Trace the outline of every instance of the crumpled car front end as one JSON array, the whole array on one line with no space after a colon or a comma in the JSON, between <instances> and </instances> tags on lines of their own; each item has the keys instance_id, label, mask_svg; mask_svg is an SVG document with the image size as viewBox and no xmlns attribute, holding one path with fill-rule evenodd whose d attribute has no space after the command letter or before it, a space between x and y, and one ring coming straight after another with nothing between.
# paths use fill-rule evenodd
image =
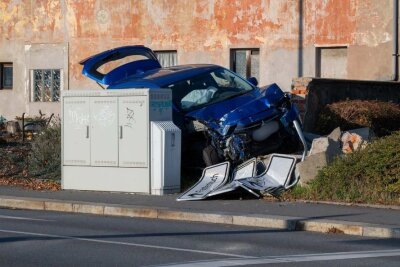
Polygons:
<instances>
[{"instance_id":1,"label":"crumpled car front end","mask_svg":"<svg viewBox=\"0 0 400 267\"><path fill-rule=\"evenodd\" d=\"M298 143L298 138L292 126L294 120L298 119L298 111L294 104L292 104L288 95L284 93L276 84L273 84L253 91L245 95L237 97L232 103L220 103L198 110L187 115L205 125L207 129L208 141L208 145L203 152L203 158L207 165L211 165L224 160L228 160L236 164L238 164L252 157L266 154L278 151L284 147L292 146L296 150ZM225 113L218 119L215 118L215 114ZM235 107L230 110L229 105Z\"/></svg>"}]
</instances>

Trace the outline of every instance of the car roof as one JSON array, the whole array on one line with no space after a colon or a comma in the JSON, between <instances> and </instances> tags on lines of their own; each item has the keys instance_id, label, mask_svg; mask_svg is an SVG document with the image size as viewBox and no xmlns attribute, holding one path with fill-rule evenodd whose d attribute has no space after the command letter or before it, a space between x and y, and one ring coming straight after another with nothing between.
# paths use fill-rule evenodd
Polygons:
<instances>
[{"instance_id":1,"label":"car roof","mask_svg":"<svg viewBox=\"0 0 400 267\"><path fill-rule=\"evenodd\" d=\"M135 87L161 88L172 83L205 73L222 67L217 65L209 64L191 64L187 65L181 65L164 68L153 69L137 74L132 75L122 80L117 81L116 83L112 84L107 88L112 89L117 89Z\"/></svg>"}]
</instances>

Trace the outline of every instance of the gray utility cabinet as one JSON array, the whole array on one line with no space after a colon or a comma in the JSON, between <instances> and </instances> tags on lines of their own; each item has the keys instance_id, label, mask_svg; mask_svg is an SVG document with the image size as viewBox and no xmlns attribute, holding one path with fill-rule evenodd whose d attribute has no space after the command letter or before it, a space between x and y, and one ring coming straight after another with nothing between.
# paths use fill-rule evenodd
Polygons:
<instances>
[{"instance_id":1,"label":"gray utility cabinet","mask_svg":"<svg viewBox=\"0 0 400 267\"><path fill-rule=\"evenodd\" d=\"M128 89L120 90L71 90L62 92L62 189L132 192L151 193L150 179L150 121L172 121L172 99L170 90Z\"/></svg>"}]
</instances>

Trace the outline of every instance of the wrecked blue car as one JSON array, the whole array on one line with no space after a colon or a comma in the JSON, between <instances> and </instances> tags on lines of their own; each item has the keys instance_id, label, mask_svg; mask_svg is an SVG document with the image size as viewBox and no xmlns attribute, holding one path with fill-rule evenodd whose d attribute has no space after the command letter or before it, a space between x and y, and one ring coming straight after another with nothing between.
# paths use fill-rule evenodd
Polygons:
<instances>
[{"instance_id":1,"label":"wrecked blue car","mask_svg":"<svg viewBox=\"0 0 400 267\"><path fill-rule=\"evenodd\" d=\"M296 108L290 101L289 97L275 84L263 87L257 87L257 81L254 77L246 80L233 72L220 66L208 64L196 65L185 65L162 68L154 52L145 46L125 46L100 53L80 62L83 66L83 74L91 78L101 85L106 85L108 89L137 88L148 88L152 89L167 88L172 89L173 105L173 121L182 131L183 136L182 145L182 157L185 161L192 159L192 164L197 165L201 157L207 166L223 161L228 160L235 165L255 156L267 154L273 152L284 152L288 149L297 150L299 142L299 138L293 125L298 119L298 112ZM124 64L118 66L109 71L104 71L106 65L111 65L123 59Z\"/></svg>"}]
</instances>

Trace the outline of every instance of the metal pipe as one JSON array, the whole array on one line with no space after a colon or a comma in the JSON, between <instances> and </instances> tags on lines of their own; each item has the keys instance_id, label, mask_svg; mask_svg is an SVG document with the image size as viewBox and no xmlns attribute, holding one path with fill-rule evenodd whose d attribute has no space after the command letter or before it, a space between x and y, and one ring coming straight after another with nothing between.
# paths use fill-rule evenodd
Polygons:
<instances>
[{"instance_id":1,"label":"metal pipe","mask_svg":"<svg viewBox=\"0 0 400 267\"><path fill-rule=\"evenodd\" d=\"M394 0L393 3L393 56L393 81L398 81L399 79L399 73L398 75L399 69L399 53L398 34L398 20L399 14L398 10L399 8L399 4L398 0Z\"/></svg>"},{"instance_id":2,"label":"metal pipe","mask_svg":"<svg viewBox=\"0 0 400 267\"><path fill-rule=\"evenodd\" d=\"M22 130L21 128L22 132L22 142L26 141L25 140L25 111L22 115Z\"/></svg>"},{"instance_id":3,"label":"metal pipe","mask_svg":"<svg viewBox=\"0 0 400 267\"><path fill-rule=\"evenodd\" d=\"M307 153L307 144L304 136L300 125L298 121L296 120L294 120L293 123L297 133L303 145L304 149L301 161L304 161L305 157Z\"/></svg>"}]
</instances>

